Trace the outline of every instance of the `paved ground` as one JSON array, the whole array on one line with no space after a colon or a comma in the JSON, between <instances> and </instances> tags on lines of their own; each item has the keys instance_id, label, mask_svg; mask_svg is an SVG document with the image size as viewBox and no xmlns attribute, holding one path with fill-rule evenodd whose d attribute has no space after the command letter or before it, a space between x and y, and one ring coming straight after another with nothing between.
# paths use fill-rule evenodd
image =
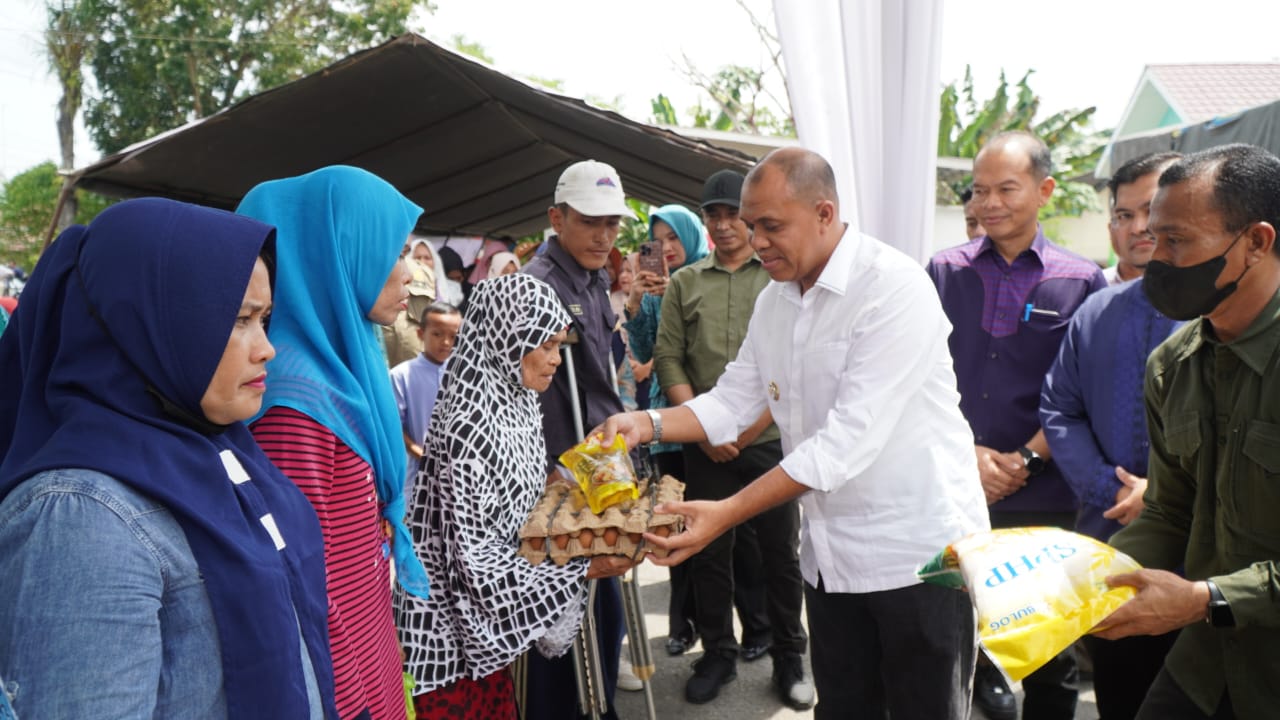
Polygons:
<instances>
[{"instance_id":1,"label":"paved ground","mask_svg":"<svg viewBox=\"0 0 1280 720\"><path fill-rule=\"evenodd\" d=\"M797 718L812 718L812 712L796 712L781 703L772 692L770 680L771 666L768 656L752 663L738 662L738 678L726 685L717 699L706 705L693 705L684 700L683 688L691 672L691 663L702 656L700 645L681 657L668 657L664 648L667 631L666 611L669 593L666 569L645 562L640 568L641 594L647 621L650 649L657 668L652 683L656 718L688 720L767 720ZM619 692L615 702L622 720L644 720L647 716L643 692ZM1076 720L1097 720L1091 685L1083 684ZM974 719L982 718L981 711L974 710Z\"/></svg>"}]
</instances>

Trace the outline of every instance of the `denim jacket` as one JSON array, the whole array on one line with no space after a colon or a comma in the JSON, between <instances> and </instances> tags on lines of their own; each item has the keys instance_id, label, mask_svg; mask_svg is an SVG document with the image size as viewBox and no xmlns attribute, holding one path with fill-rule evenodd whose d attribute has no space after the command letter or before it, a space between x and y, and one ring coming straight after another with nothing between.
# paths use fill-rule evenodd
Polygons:
<instances>
[{"instance_id":1,"label":"denim jacket","mask_svg":"<svg viewBox=\"0 0 1280 720\"><path fill-rule=\"evenodd\" d=\"M226 718L218 634L208 597L184 532L166 509L107 475L85 469L60 469L34 475L0 502L0 664L0 676L18 717ZM310 661L305 663L314 717L320 705Z\"/></svg>"}]
</instances>

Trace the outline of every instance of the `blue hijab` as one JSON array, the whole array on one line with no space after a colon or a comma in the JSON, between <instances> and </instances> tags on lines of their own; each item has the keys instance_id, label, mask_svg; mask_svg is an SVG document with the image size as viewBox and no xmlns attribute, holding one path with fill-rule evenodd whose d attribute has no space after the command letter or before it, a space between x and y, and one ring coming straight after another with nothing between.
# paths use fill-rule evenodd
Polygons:
<instances>
[{"instance_id":1,"label":"blue hijab","mask_svg":"<svg viewBox=\"0 0 1280 720\"><path fill-rule=\"evenodd\" d=\"M653 226L656 221L660 220L671 226L678 236L685 251L685 263L680 267L685 267L706 257L709 253L707 233L699 217L684 206L677 204L669 204L661 207L651 213L649 219L649 238L653 240ZM678 268L670 268L673 272Z\"/></svg>"},{"instance_id":2,"label":"blue hijab","mask_svg":"<svg viewBox=\"0 0 1280 720\"><path fill-rule=\"evenodd\" d=\"M269 379L262 412L277 405L300 411L326 428L373 468L383 516L393 529L392 547L399 583L411 594L426 598L430 584L404 524L406 460L398 411L380 343L381 329L367 317L387 281L422 210L382 179L357 167L331 166L297 177L261 183L246 195L236 212L276 226L279 265L270 335L278 355L268 366Z\"/></svg>"},{"instance_id":3,"label":"blue hijab","mask_svg":"<svg viewBox=\"0 0 1280 720\"><path fill-rule=\"evenodd\" d=\"M307 718L310 712L299 649L300 627L328 713L333 711L334 684L329 649L323 539L316 515L301 492L268 461L243 423L216 427L205 418L199 404L220 362L241 306L257 256L274 242L271 227L228 213L151 197L124 202L106 209L87 227L69 227L41 258L0 348L0 499L36 473L61 468L85 468L105 473L165 506L181 527L201 572L217 626L229 717L242 718ZM269 514L286 545L279 551L262 518ZM239 463L251 480L233 484L227 468Z\"/></svg>"}]
</instances>

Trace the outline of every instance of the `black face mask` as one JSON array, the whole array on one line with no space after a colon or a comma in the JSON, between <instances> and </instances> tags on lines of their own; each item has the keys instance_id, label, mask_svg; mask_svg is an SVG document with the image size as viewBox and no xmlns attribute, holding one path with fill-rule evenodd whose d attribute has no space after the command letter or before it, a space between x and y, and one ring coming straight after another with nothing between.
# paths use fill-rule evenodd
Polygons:
<instances>
[{"instance_id":1,"label":"black face mask","mask_svg":"<svg viewBox=\"0 0 1280 720\"><path fill-rule=\"evenodd\" d=\"M1181 321L1191 320L1210 313L1224 300L1236 291L1239 281L1248 269L1248 265L1235 280L1220 288L1216 287L1216 281L1226 265L1226 255L1248 228L1246 227L1235 238L1222 254L1199 264L1185 267L1177 267L1154 259L1148 263L1143 280L1143 290L1154 308L1170 319Z\"/></svg>"}]
</instances>

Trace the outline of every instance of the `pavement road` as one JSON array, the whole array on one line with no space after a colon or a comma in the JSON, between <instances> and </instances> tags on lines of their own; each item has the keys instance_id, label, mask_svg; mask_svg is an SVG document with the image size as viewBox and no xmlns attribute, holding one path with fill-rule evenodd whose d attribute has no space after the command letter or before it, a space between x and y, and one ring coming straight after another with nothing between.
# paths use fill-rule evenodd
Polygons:
<instances>
[{"instance_id":1,"label":"pavement road","mask_svg":"<svg viewBox=\"0 0 1280 720\"><path fill-rule=\"evenodd\" d=\"M751 663L739 661L736 679L725 685L717 699L705 705L694 705L684 700L684 684L692 673L691 664L702 655L701 646L696 646L683 656L671 657L665 651L669 586L667 569L644 562L638 571L650 649L656 668L651 683L656 718L663 720L776 720L813 717L812 711L797 712L784 705L771 690L771 662L767 656ZM644 720L647 716L644 693L619 691L614 702L622 720ZM1083 683L1075 720L1098 720L1091 683ZM977 720L983 717L981 711L975 709L972 716Z\"/></svg>"}]
</instances>

